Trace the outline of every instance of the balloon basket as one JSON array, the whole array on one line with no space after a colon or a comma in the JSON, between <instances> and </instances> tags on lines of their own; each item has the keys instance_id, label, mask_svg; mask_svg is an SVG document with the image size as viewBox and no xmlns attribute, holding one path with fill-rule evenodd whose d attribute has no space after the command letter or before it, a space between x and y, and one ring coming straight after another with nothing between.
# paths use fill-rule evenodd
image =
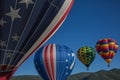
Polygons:
<instances>
[{"instance_id":1,"label":"balloon basket","mask_svg":"<svg viewBox=\"0 0 120 80\"><path fill-rule=\"evenodd\" d=\"M89 71L89 67L87 67L87 71Z\"/></svg>"},{"instance_id":2,"label":"balloon basket","mask_svg":"<svg viewBox=\"0 0 120 80\"><path fill-rule=\"evenodd\" d=\"M110 66L110 64L108 64L108 69Z\"/></svg>"}]
</instances>

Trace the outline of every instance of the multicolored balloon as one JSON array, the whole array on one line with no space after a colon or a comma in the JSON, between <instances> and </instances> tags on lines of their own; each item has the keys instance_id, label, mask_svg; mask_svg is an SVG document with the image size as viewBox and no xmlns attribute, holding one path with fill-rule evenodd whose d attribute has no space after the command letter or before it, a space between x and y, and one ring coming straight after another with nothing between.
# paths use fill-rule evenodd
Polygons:
<instances>
[{"instance_id":1,"label":"multicolored balloon","mask_svg":"<svg viewBox=\"0 0 120 80\"><path fill-rule=\"evenodd\" d=\"M39 49L36 53L34 59L34 63L36 68L38 72L42 77L45 80L66 80L67 78L70 74L74 66L75 62L75 55L71 49L66 46L59 45L53 44L49 44Z\"/></svg>"},{"instance_id":2,"label":"multicolored balloon","mask_svg":"<svg viewBox=\"0 0 120 80\"><path fill-rule=\"evenodd\" d=\"M96 55L96 53L94 49L94 48L87 46L83 46L85 47L80 48L77 53L77 55L79 59L87 68L87 71L90 65L94 60Z\"/></svg>"},{"instance_id":3,"label":"multicolored balloon","mask_svg":"<svg viewBox=\"0 0 120 80\"><path fill-rule=\"evenodd\" d=\"M111 62L115 54L118 50L118 45L116 41L117 40L115 40L111 38L104 38L106 39L99 40L96 44L96 50L103 59L107 62L109 68L110 65L110 61Z\"/></svg>"}]
</instances>

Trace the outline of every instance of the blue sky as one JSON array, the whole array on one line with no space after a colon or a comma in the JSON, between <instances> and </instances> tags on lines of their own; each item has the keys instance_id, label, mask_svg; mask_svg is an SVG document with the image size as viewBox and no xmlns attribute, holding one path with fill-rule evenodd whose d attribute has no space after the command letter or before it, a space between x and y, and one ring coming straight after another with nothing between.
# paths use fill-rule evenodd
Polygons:
<instances>
[{"instance_id":1,"label":"blue sky","mask_svg":"<svg viewBox=\"0 0 120 80\"><path fill-rule=\"evenodd\" d=\"M45 45L48 44L53 43L65 45L71 48L74 52L76 54L78 49L81 47L86 45L95 48L95 46L96 42L100 39L107 38L112 38L118 41L117 42L120 46L120 0L75 0L74 4L67 18L61 27L55 34L55 35L50 38ZM85 66L76 58L76 63L72 73L73 74L81 72L95 72L101 70L109 70L115 68L120 68L120 48L111 62L111 66L112 67L108 68L104 60L97 54L95 59L93 63L91 65L89 71L87 71ZM16 72L15 75L38 75L38 74L34 66L33 60L34 56L34 53L29 59L22 64Z\"/></svg>"}]
</instances>

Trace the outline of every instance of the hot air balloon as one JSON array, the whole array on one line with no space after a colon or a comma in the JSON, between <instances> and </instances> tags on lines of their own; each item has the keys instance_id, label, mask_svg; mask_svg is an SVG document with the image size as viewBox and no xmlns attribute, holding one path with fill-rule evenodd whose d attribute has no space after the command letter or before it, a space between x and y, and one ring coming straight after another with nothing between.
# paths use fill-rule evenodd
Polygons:
<instances>
[{"instance_id":1,"label":"hot air balloon","mask_svg":"<svg viewBox=\"0 0 120 80\"><path fill-rule=\"evenodd\" d=\"M118 49L118 45L116 41L117 40L115 40L111 38L104 38L106 39L99 40L96 44L96 50L101 57L107 62L109 68L110 64L110 63Z\"/></svg>"},{"instance_id":2,"label":"hot air balloon","mask_svg":"<svg viewBox=\"0 0 120 80\"><path fill-rule=\"evenodd\" d=\"M67 78L70 74L74 66L75 62L75 55L72 50L68 47L64 45L53 44L49 44L39 49L36 53L34 59L34 63L36 68L38 72L42 77L45 80L66 80Z\"/></svg>"},{"instance_id":3,"label":"hot air balloon","mask_svg":"<svg viewBox=\"0 0 120 80\"><path fill-rule=\"evenodd\" d=\"M10 78L20 65L33 53L39 48L56 32L67 16L72 6L73 2L73 0L0 0L0 80L9 80Z\"/></svg>"},{"instance_id":4,"label":"hot air balloon","mask_svg":"<svg viewBox=\"0 0 120 80\"><path fill-rule=\"evenodd\" d=\"M83 46L85 47L80 48L77 53L78 58L87 68L88 71L90 64L94 61L96 54L95 50L94 49L94 48L87 46Z\"/></svg>"}]
</instances>

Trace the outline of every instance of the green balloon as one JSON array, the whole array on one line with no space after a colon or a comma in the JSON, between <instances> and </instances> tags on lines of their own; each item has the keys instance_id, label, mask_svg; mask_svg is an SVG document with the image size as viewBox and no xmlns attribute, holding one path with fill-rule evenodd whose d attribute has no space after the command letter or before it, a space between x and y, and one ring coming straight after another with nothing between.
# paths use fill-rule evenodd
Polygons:
<instances>
[{"instance_id":1,"label":"green balloon","mask_svg":"<svg viewBox=\"0 0 120 80\"><path fill-rule=\"evenodd\" d=\"M93 61L94 61L96 54L96 50L95 52L94 48L87 46L83 46L85 47L80 48L77 53L77 55L80 61L88 68Z\"/></svg>"}]
</instances>

